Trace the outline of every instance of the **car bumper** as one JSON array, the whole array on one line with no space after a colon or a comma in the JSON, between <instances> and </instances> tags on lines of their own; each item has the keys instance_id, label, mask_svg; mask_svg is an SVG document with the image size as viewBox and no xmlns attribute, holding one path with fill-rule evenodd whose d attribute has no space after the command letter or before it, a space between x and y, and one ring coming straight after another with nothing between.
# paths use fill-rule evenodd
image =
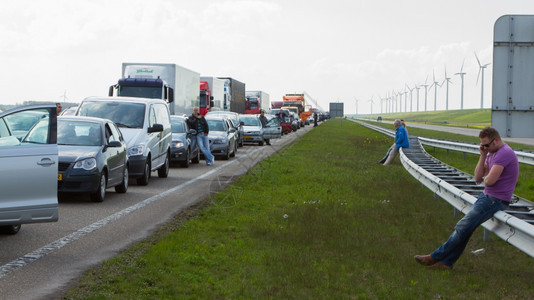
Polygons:
<instances>
[{"instance_id":1,"label":"car bumper","mask_svg":"<svg viewBox=\"0 0 534 300\"><path fill-rule=\"evenodd\" d=\"M100 183L100 173L96 173L84 175L73 175L66 173L60 173L62 176L62 180L58 180L58 192L65 193L91 193L95 192L98 188Z\"/></svg>"},{"instance_id":2,"label":"car bumper","mask_svg":"<svg viewBox=\"0 0 534 300\"><path fill-rule=\"evenodd\" d=\"M171 148L171 153L170 160L173 161L185 161L187 158L187 152L186 148L182 147L178 148Z\"/></svg>"},{"instance_id":3,"label":"car bumper","mask_svg":"<svg viewBox=\"0 0 534 300\"><path fill-rule=\"evenodd\" d=\"M228 148L228 144L211 144L210 149L211 154L215 156L222 156L226 155L229 147Z\"/></svg>"},{"instance_id":4,"label":"car bumper","mask_svg":"<svg viewBox=\"0 0 534 300\"><path fill-rule=\"evenodd\" d=\"M263 140L263 136L257 135L249 135L245 134L243 137L243 141L246 142L262 142Z\"/></svg>"},{"instance_id":5,"label":"car bumper","mask_svg":"<svg viewBox=\"0 0 534 300\"><path fill-rule=\"evenodd\" d=\"M136 177L140 177L144 174L145 164L146 166L147 157L140 155L136 155L138 156L130 156L129 159L129 177L135 178Z\"/></svg>"}]
</instances>

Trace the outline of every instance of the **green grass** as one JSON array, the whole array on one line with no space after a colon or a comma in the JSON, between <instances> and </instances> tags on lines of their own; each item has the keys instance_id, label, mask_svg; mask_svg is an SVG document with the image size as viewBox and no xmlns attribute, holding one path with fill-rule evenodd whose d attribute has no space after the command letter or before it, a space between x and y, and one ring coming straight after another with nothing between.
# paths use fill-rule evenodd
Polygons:
<instances>
[{"instance_id":1,"label":"green grass","mask_svg":"<svg viewBox=\"0 0 534 300\"><path fill-rule=\"evenodd\" d=\"M391 139L352 122L335 120L327 122L309 132L296 142L262 162L222 192L179 215L152 237L88 272L80 281L79 285L65 294L64 299L356 299L427 299L432 298L459 299L525 299L534 295L534 260L495 236L490 242L482 242L482 228L476 231L453 271L428 270L413 261L413 254L428 254L447 239L459 217L453 217L453 208L444 201L434 201L432 193L406 172L398 160L387 168L377 163L391 143ZM485 254L474 256L469 251L485 247Z\"/></svg>"},{"instance_id":2,"label":"green grass","mask_svg":"<svg viewBox=\"0 0 534 300\"><path fill-rule=\"evenodd\" d=\"M377 114L364 115L359 117L367 118L371 120L376 120L378 116L382 116L383 120L388 121L393 121L396 119L402 119L408 122L412 122L429 124L440 125L456 126L474 128L482 128L491 125L491 109L465 109L463 110L448 110L420 112L405 112L399 113Z\"/></svg>"}]
</instances>

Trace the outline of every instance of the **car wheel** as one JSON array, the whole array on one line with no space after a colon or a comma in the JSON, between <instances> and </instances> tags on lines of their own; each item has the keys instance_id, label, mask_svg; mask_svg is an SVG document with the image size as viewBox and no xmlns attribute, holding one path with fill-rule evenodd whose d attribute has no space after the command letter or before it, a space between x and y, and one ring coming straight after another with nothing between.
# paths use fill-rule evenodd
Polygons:
<instances>
[{"instance_id":1,"label":"car wheel","mask_svg":"<svg viewBox=\"0 0 534 300\"><path fill-rule=\"evenodd\" d=\"M13 235L18 233L21 227L21 224L18 224L14 225L10 225L0 226L0 231L1 233L6 234Z\"/></svg>"},{"instance_id":2,"label":"car wheel","mask_svg":"<svg viewBox=\"0 0 534 300\"><path fill-rule=\"evenodd\" d=\"M195 164L198 164L200 161L200 150L197 149L197 154L196 156L192 158L191 162Z\"/></svg>"},{"instance_id":3,"label":"car wheel","mask_svg":"<svg viewBox=\"0 0 534 300\"><path fill-rule=\"evenodd\" d=\"M229 145L226 151L226 152L222 158L224 159L222 160L229 160L230 156L230 145Z\"/></svg>"},{"instance_id":4,"label":"car wheel","mask_svg":"<svg viewBox=\"0 0 534 300\"><path fill-rule=\"evenodd\" d=\"M237 142L234 143L234 148L232 153L231 153L230 157L234 157L236 156L237 148Z\"/></svg>"},{"instance_id":5,"label":"car wheel","mask_svg":"<svg viewBox=\"0 0 534 300\"><path fill-rule=\"evenodd\" d=\"M263 146L264 145L264 141L260 141L259 143L258 141L259 146Z\"/></svg>"},{"instance_id":6,"label":"car wheel","mask_svg":"<svg viewBox=\"0 0 534 300\"><path fill-rule=\"evenodd\" d=\"M151 172L150 159L152 158L148 157L145 165L145 169L143 175L139 178L137 180L137 184L143 186L148 185L148 182L150 178Z\"/></svg>"},{"instance_id":7,"label":"car wheel","mask_svg":"<svg viewBox=\"0 0 534 300\"><path fill-rule=\"evenodd\" d=\"M158 177L161 178L167 178L168 176L170 165L169 158L169 154L167 153L164 164L158 169Z\"/></svg>"},{"instance_id":8,"label":"car wheel","mask_svg":"<svg viewBox=\"0 0 534 300\"><path fill-rule=\"evenodd\" d=\"M190 149L188 149L186 153L186 157L185 160L180 163L181 166L185 168L188 168L190 163Z\"/></svg>"},{"instance_id":9,"label":"car wheel","mask_svg":"<svg viewBox=\"0 0 534 300\"><path fill-rule=\"evenodd\" d=\"M129 173L128 172L128 166L126 165L123 172L123 181L117 186L115 186L115 191L118 193L126 193L128 188Z\"/></svg>"},{"instance_id":10,"label":"car wheel","mask_svg":"<svg viewBox=\"0 0 534 300\"><path fill-rule=\"evenodd\" d=\"M105 197L106 191L106 185L107 181L105 172L103 172L100 178L100 182L96 192L91 194L90 195L91 200L94 202L103 202Z\"/></svg>"}]
</instances>

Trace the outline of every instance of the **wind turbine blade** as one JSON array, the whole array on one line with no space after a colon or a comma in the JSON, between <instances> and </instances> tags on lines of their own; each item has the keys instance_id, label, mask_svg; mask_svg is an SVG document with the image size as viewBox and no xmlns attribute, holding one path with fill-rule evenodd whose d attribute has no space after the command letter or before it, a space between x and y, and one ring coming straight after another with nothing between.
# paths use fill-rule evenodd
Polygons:
<instances>
[{"instance_id":1,"label":"wind turbine blade","mask_svg":"<svg viewBox=\"0 0 534 300\"><path fill-rule=\"evenodd\" d=\"M425 86L427 84L428 76L428 74L425 80Z\"/></svg>"},{"instance_id":2,"label":"wind turbine blade","mask_svg":"<svg viewBox=\"0 0 534 300\"><path fill-rule=\"evenodd\" d=\"M474 52L476 58L480 68L481 67L482 67L479 59L477 55L476 56L476 52Z\"/></svg>"},{"instance_id":3,"label":"wind turbine blade","mask_svg":"<svg viewBox=\"0 0 534 300\"><path fill-rule=\"evenodd\" d=\"M463 72L464 62L465 64L465 58L464 58L461 68L460 73Z\"/></svg>"},{"instance_id":4,"label":"wind turbine blade","mask_svg":"<svg viewBox=\"0 0 534 300\"><path fill-rule=\"evenodd\" d=\"M482 68L483 67L479 67L479 71L477 77L476 85L478 85L479 78Z\"/></svg>"}]
</instances>

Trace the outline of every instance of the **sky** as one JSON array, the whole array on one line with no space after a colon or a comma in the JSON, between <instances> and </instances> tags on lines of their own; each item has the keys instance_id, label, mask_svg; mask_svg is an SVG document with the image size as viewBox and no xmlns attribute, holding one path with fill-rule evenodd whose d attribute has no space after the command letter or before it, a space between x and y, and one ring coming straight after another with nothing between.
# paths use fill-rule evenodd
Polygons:
<instances>
[{"instance_id":1,"label":"sky","mask_svg":"<svg viewBox=\"0 0 534 300\"><path fill-rule=\"evenodd\" d=\"M264 0L149 0L19 0L3 2L0 12L0 104L14 104L29 100L78 102L89 96L106 96L110 85L115 84L120 76L122 62L175 63L206 76L232 77L245 83L247 90L261 90L269 94L271 101L280 100L285 93L306 93L321 109L328 110L329 102L343 102L345 114L386 112L383 98L411 89L412 111L417 111L415 87L419 87L419 110L424 110L424 84L443 83L446 73L450 80L448 101L450 109L460 109L461 83L459 73L463 63L464 81L464 108L481 108L481 80L475 52L482 64L492 63L484 71L484 108L490 108L493 52L493 25L501 15L534 14L534 0L458 0L440 1L406 0L332 0L328 1ZM445 110L446 96L446 83L440 87L427 89L427 110ZM410 90L405 96L410 100Z\"/></svg>"}]
</instances>

